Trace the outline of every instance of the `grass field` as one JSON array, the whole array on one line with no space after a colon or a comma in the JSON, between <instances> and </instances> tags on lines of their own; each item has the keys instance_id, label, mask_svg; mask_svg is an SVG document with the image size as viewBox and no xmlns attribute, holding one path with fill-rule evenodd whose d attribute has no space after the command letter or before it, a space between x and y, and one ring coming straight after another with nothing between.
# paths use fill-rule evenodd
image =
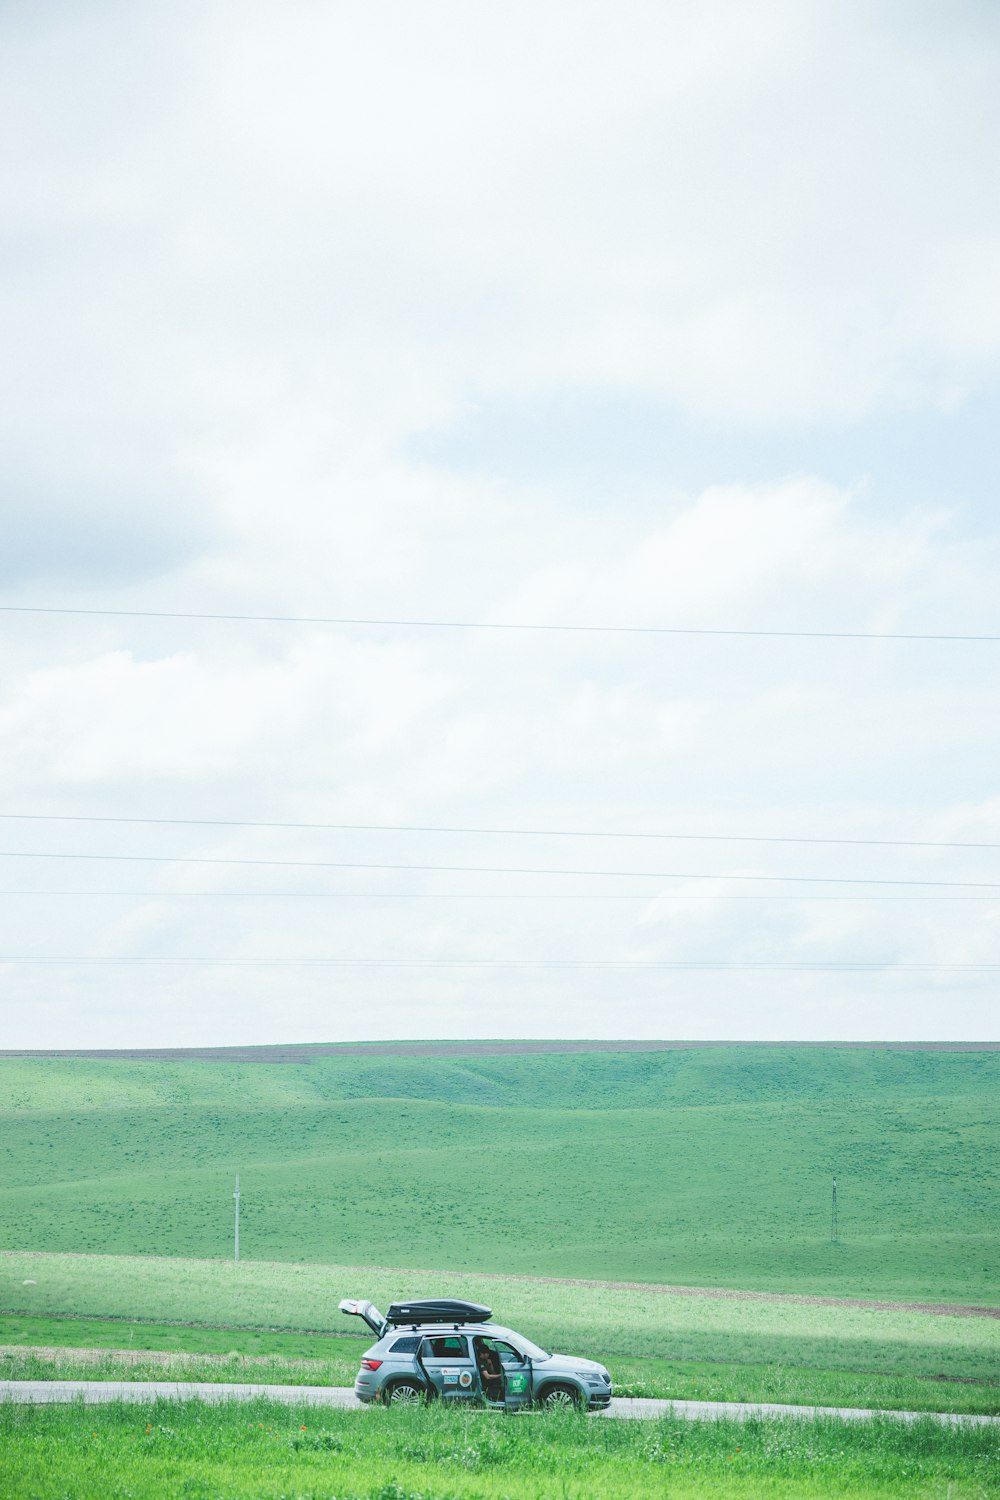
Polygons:
<instances>
[{"instance_id":1,"label":"grass field","mask_svg":"<svg viewBox=\"0 0 1000 1500\"><path fill-rule=\"evenodd\" d=\"M920 1411L1000 1413L1000 1319L975 1310L996 1305L1000 1053L730 1047L680 1052L505 1056L321 1056L292 1063L0 1058L0 1377L201 1380L349 1385L368 1335L336 1310L341 1296L453 1295L491 1304L498 1318L549 1347L605 1360L619 1392L679 1399L768 1401ZM1000 1489L1000 1433L982 1429L781 1420L741 1423L565 1421L436 1410L399 1413L161 1404L148 1408L0 1408L0 1500L508 1500L686 1500L711 1494L758 1500L907 1496L977 1500ZM241 1263L231 1262L232 1180L241 1172ZM829 1236L831 1173L840 1185L840 1239Z\"/></svg>"},{"instance_id":2,"label":"grass field","mask_svg":"<svg viewBox=\"0 0 1000 1500\"><path fill-rule=\"evenodd\" d=\"M350 1386L367 1341L349 1337L275 1334L235 1329L196 1329L91 1320L0 1317L0 1379L21 1380L159 1381ZM1000 1379L950 1380L934 1377L817 1369L806 1366L738 1364L603 1355L618 1395L681 1400L770 1402L797 1405L1000 1415Z\"/></svg>"},{"instance_id":3,"label":"grass field","mask_svg":"<svg viewBox=\"0 0 1000 1500\"><path fill-rule=\"evenodd\" d=\"M880 1297L979 1302L995 1301L998 1279L996 1203L1000 1169L1000 1054L735 1047L678 1052L421 1057L327 1056L296 1064L0 1058L0 1245L12 1248L221 1258L230 1248L233 1173L242 1172L242 1249L249 1260L396 1264ZM829 1195L833 1171L840 1186L840 1240L829 1239Z\"/></svg>"},{"instance_id":4,"label":"grass field","mask_svg":"<svg viewBox=\"0 0 1000 1500\"><path fill-rule=\"evenodd\" d=\"M43 1343L61 1326L74 1341L83 1341L85 1324L51 1318L52 1313L73 1313L113 1320L96 1326L104 1348L117 1327L116 1348L127 1342L130 1323L183 1322L215 1325L215 1330L163 1329L164 1348L316 1358L321 1340L302 1336L311 1330L339 1333L337 1359L357 1360L368 1338L349 1338L360 1326L336 1311L341 1295L369 1295L383 1308L393 1299L430 1291L488 1303L498 1319L553 1349L624 1362L618 1371L627 1384L652 1378L645 1364L634 1374L638 1359L717 1368L714 1388L720 1399L820 1400L815 1391L857 1392L848 1404L868 1404L873 1387L893 1396L893 1379L904 1382L892 1404L920 1409L997 1410L1000 1367L1000 1318L930 1314L906 1309L817 1304L788 1298L750 1300L659 1295L647 1291L553 1284L522 1279L437 1273L427 1278L370 1267L292 1265L9 1253L0 1255L0 1309L30 1315ZM648 1394L708 1395L708 1375L695 1373L691 1384L648 1390ZM966 1381L989 1382L974 1390Z\"/></svg>"},{"instance_id":5,"label":"grass field","mask_svg":"<svg viewBox=\"0 0 1000 1500\"><path fill-rule=\"evenodd\" d=\"M873 1500L903 1495L918 1500L977 1500L998 1490L1000 1440L995 1430L924 1423L908 1427L886 1418L858 1425L827 1421L613 1422L576 1416L510 1418L448 1409L353 1413L255 1404L217 1407L160 1402L147 1407L47 1408L0 1407L0 1442L9 1461L0 1474L1 1500L247 1500L514 1500L638 1500L722 1495L757 1500L809 1500L812 1496Z\"/></svg>"}]
</instances>

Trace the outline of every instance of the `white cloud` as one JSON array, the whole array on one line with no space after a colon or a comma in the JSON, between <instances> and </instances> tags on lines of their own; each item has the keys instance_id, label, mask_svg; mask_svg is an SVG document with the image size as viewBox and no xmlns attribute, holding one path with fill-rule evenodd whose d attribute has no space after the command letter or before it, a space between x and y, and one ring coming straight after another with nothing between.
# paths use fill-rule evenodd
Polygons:
<instances>
[{"instance_id":1,"label":"white cloud","mask_svg":"<svg viewBox=\"0 0 1000 1500\"><path fill-rule=\"evenodd\" d=\"M495 12L451 3L418 5L162 8L8 20L8 132L23 144L5 185L16 240L12 334L20 352L13 418L68 422L74 447L163 443L161 462L228 427L235 447L268 420L275 381L312 405L390 439L445 414L466 396L580 387L651 396L717 421L842 423L876 411L950 401L997 369L1000 305L991 271L1000 222L996 199L997 20L989 7L972 7L946 27L903 23L893 10L802 3L591 6L569 18L561 0ZM256 392L245 372L267 372Z\"/></svg>"}]
</instances>

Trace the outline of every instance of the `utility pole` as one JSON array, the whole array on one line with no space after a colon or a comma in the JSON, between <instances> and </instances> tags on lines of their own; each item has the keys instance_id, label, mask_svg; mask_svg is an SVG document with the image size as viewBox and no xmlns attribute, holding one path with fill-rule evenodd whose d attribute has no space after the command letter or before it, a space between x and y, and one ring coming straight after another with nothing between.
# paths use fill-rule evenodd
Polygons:
<instances>
[{"instance_id":1,"label":"utility pole","mask_svg":"<svg viewBox=\"0 0 1000 1500\"><path fill-rule=\"evenodd\" d=\"M835 1243L838 1241L838 1216L837 1183L835 1175L832 1180L831 1223L831 1241Z\"/></svg>"},{"instance_id":2,"label":"utility pole","mask_svg":"<svg viewBox=\"0 0 1000 1500\"><path fill-rule=\"evenodd\" d=\"M239 1263L239 1213L240 1197L239 1174L236 1174L234 1197L235 1205L235 1227L234 1250L234 1262Z\"/></svg>"}]
</instances>

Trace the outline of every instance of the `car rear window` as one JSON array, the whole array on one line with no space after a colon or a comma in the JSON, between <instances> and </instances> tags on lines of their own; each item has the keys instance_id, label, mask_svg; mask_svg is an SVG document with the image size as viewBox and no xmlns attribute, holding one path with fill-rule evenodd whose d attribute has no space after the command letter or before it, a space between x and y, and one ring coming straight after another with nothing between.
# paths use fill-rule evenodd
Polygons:
<instances>
[{"instance_id":1,"label":"car rear window","mask_svg":"<svg viewBox=\"0 0 1000 1500\"><path fill-rule=\"evenodd\" d=\"M389 1352L398 1353L413 1353L418 1349L420 1342L420 1336L410 1336L397 1339L391 1346Z\"/></svg>"}]
</instances>

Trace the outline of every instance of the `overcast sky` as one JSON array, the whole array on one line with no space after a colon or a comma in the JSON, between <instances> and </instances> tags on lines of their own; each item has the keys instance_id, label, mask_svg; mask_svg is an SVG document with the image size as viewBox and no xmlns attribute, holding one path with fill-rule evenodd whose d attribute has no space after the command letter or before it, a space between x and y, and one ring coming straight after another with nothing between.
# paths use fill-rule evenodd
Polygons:
<instances>
[{"instance_id":1,"label":"overcast sky","mask_svg":"<svg viewBox=\"0 0 1000 1500\"><path fill-rule=\"evenodd\" d=\"M734 630L1000 635L996 428L1000 367L1000 11L992 1L812 3L808 0L553 0L90 4L77 0L7 0L0 10L3 386L0 396L0 956L76 961L2 964L2 1047L137 1046L402 1037L996 1038L1000 974L972 966L1000 964L1000 644L351 626L12 613L9 607ZM38 817L377 825L378 831L42 820ZM589 831L594 838L393 830L386 826ZM747 842L774 838L985 844L984 848ZM278 966L305 959L379 960L366 967ZM653 965L820 965L719 971ZM711 839L608 838L612 833L713 835ZM183 957L255 963L154 964Z\"/></svg>"}]
</instances>

